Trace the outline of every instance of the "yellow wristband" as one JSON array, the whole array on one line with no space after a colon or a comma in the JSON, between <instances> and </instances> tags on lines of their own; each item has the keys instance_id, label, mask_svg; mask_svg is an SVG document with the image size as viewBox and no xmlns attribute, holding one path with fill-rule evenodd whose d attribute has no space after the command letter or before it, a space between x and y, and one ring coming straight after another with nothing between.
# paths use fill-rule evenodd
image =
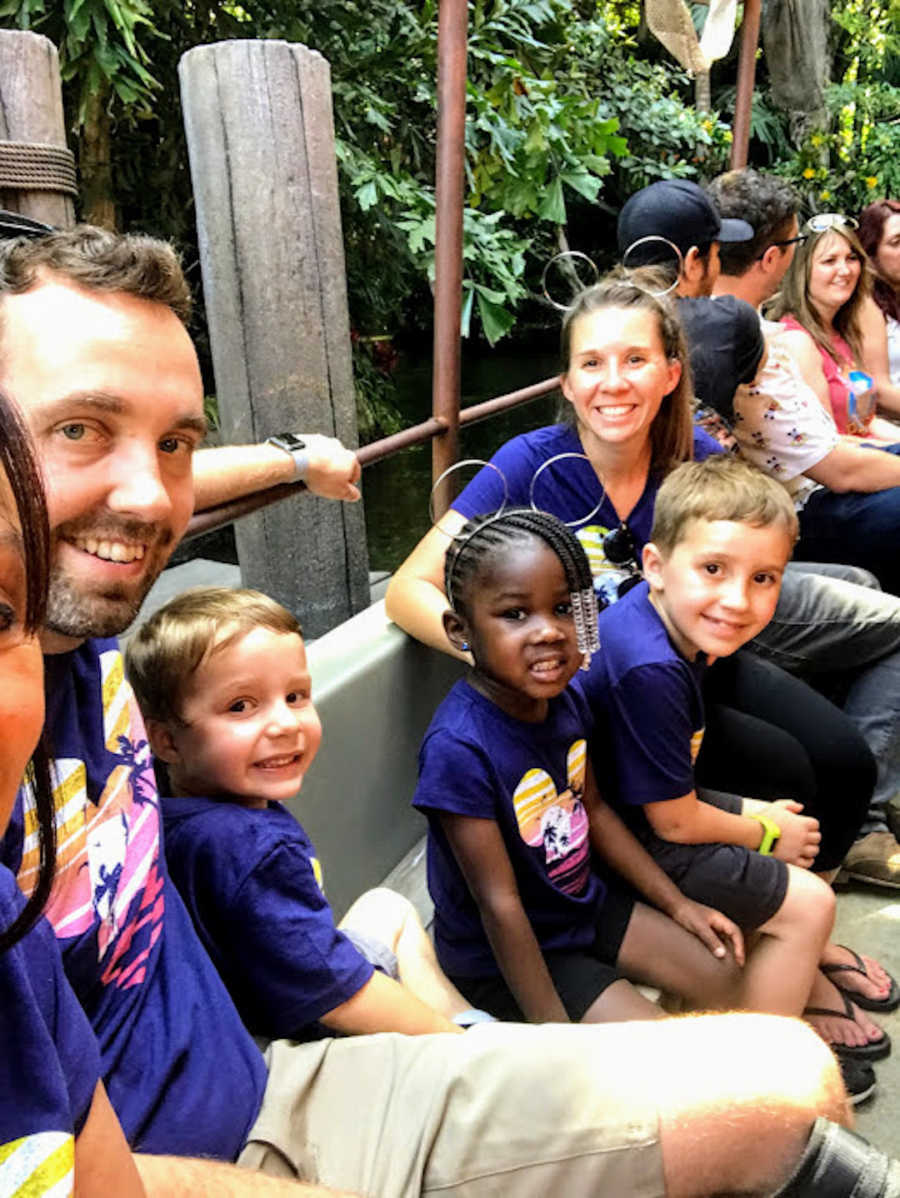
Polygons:
<instances>
[{"instance_id":1,"label":"yellow wristband","mask_svg":"<svg viewBox=\"0 0 900 1198\"><path fill-rule=\"evenodd\" d=\"M774 845L781 835L781 828L769 815L759 812L750 813L750 817L762 825L763 833L761 841L756 851L763 855L770 855Z\"/></svg>"}]
</instances>

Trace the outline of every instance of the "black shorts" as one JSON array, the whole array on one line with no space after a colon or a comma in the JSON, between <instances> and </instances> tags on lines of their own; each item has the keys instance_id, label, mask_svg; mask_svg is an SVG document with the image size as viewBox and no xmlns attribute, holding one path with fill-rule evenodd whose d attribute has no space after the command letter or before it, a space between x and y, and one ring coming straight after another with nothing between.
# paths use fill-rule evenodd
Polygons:
<instances>
[{"instance_id":1,"label":"black shorts","mask_svg":"<svg viewBox=\"0 0 900 1198\"><path fill-rule=\"evenodd\" d=\"M608 986L624 976L616 970L615 965L634 907L634 900L625 890L607 885L608 889L593 943L579 950L549 951L544 953L544 959L555 987L570 1019L578 1023L589 1008ZM525 1022L525 1017L502 976L498 974L483 978L468 978L450 975L450 979L473 1006L486 1010L500 1020Z\"/></svg>"},{"instance_id":2,"label":"black shorts","mask_svg":"<svg viewBox=\"0 0 900 1198\"><path fill-rule=\"evenodd\" d=\"M744 931L752 931L762 926L780 909L785 897L788 881L788 869L784 862L738 845L722 844L682 845L664 841L655 836L645 846L658 864L688 898L715 908L729 917Z\"/></svg>"}]
</instances>

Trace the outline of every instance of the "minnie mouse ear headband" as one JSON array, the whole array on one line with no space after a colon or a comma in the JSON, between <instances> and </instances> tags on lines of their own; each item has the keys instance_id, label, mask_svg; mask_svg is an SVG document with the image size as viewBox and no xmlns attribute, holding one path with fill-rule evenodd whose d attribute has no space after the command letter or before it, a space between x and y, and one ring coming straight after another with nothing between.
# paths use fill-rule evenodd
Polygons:
<instances>
[{"instance_id":1,"label":"minnie mouse ear headband","mask_svg":"<svg viewBox=\"0 0 900 1198\"><path fill-rule=\"evenodd\" d=\"M630 282L637 289L656 299L662 299L675 289L684 261L678 247L665 238L653 236L642 239L628 248L623 256L620 272L614 272L610 277L620 281ZM581 251L567 251L555 256L545 266L542 276L542 289L544 297L551 306L564 313L568 313L584 293L600 282L600 273L593 261ZM632 254L647 241L662 243L654 261L659 262L674 260L676 267L674 280L667 285L663 285L663 271L651 272L632 260ZM567 290L571 296L565 303L553 296L551 290L563 295ZM585 264L593 275L588 282L584 282ZM659 282L660 286L654 288L653 282ZM638 271L631 271L637 265Z\"/></svg>"},{"instance_id":2,"label":"minnie mouse ear headband","mask_svg":"<svg viewBox=\"0 0 900 1198\"><path fill-rule=\"evenodd\" d=\"M683 257L694 246L705 248L712 242L740 242L752 240L754 233L752 226L746 221L720 217L712 202L700 186L688 180L671 179L658 181L632 195L620 211L617 226L617 241L620 255L632 254L631 266L665 263L669 255L661 257L661 247L652 245L648 239L653 238L674 244ZM645 243L642 252L635 258L632 253L638 241Z\"/></svg>"}]
</instances>

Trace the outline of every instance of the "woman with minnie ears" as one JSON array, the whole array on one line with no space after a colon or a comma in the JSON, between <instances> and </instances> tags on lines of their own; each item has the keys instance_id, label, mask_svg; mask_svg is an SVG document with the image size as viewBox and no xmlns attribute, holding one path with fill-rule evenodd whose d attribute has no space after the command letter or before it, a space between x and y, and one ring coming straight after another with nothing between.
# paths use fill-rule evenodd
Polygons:
<instances>
[{"instance_id":1,"label":"woman with minnie ears","mask_svg":"<svg viewBox=\"0 0 900 1198\"><path fill-rule=\"evenodd\" d=\"M413 636L443 651L466 656L447 639L442 617L447 605L443 568L449 543L470 517L499 509L504 502L546 509L573 527L586 550L599 600L610 603L635 576L635 562L650 534L656 490L667 473L682 461L720 451L716 442L692 425L692 391L684 334L669 303L627 278L612 277L580 293L562 324L562 390L569 407L569 421L514 438L496 453L489 468L479 472L396 572L387 591L387 614ZM817 868L834 869L853 840L868 806L875 779L874 761L850 722L834 707L801 682L743 652L709 670L705 690L708 729L696 771L701 786L766 800L792 798L820 822L824 842ZM879 964L868 958L858 973L849 950L828 946L823 963L849 967L837 976L854 1000L853 1019L846 1018L842 995L824 975L818 975L810 1003L836 1014L815 1019L816 1028L833 1044L861 1048L884 1040L884 1033L854 1002L894 1003L897 989ZM594 762L602 785L602 761Z\"/></svg>"}]
</instances>

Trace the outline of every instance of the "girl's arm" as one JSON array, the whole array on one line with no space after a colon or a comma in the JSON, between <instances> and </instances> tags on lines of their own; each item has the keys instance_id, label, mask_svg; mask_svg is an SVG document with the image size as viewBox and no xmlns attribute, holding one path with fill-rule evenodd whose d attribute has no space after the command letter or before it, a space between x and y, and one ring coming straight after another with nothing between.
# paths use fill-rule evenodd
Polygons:
<instances>
[{"instance_id":1,"label":"girl's arm","mask_svg":"<svg viewBox=\"0 0 900 1198\"><path fill-rule=\"evenodd\" d=\"M449 641L443 628L443 615L448 607L444 586L444 560L450 540L466 523L466 517L451 508L440 521L425 536L393 575L386 594L385 604L388 617L413 637L432 647L468 662L468 655L458 652Z\"/></svg>"},{"instance_id":2,"label":"girl's arm","mask_svg":"<svg viewBox=\"0 0 900 1198\"><path fill-rule=\"evenodd\" d=\"M724 941L730 941L737 963L744 964L743 937L738 927L720 912L688 899L656 863L613 810L600 797L590 762L588 762L584 799L589 818L591 843L594 851L606 861L653 905L698 937L717 958L726 956Z\"/></svg>"},{"instance_id":3,"label":"girl's arm","mask_svg":"<svg viewBox=\"0 0 900 1198\"><path fill-rule=\"evenodd\" d=\"M496 821L442 812L439 816L442 827L472 896L478 907L485 931L504 979L526 1018L531 1022L569 1022L569 1018L555 988L530 923L521 902L513 870Z\"/></svg>"},{"instance_id":4,"label":"girl's arm","mask_svg":"<svg viewBox=\"0 0 900 1198\"><path fill-rule=\"evenodd\" d=\"M343 1003L319 1017L320 1022L329 1028L347 1035L362 1035L383 1032L395 1032L409 1035L428 1034L442 1032L462 1032L461 1028L422 1001L402 984L376 970L360 990Z\"/></svg>"},{"instance_id":5,"label":"girl's arm","mask_svg":"<svg viewBox=\"0 0 900 1198\"><path fill-rule=\"evenodd\" d=\"M75 1143L74 1157L75 1189L76 1198L107 1198L112 1194L122 1198L143 1198L145 1191L124 1135L109 1101L102 1082L98 1082L94 1092L88 1117Z\"/></svg>"}]
</instances>

